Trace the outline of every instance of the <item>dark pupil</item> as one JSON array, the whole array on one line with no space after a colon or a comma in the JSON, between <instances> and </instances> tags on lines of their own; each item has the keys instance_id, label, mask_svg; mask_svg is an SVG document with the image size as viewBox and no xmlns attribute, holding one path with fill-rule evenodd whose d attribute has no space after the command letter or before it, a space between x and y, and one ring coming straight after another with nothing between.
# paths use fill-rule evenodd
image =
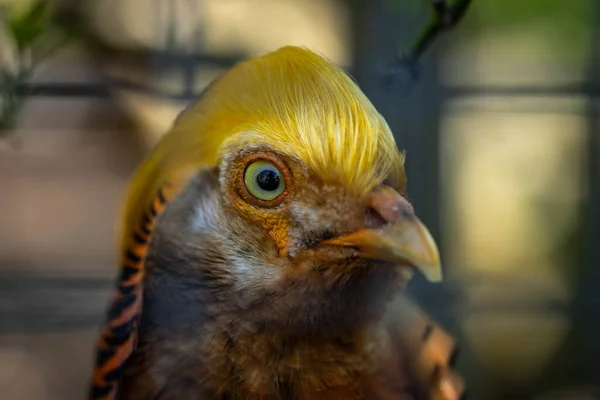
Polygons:
<instances>
[{"instance_id":1,"label":"dark pupil","mask_svg":"<svg viewBox=\"0 0 600 400\"><path fill-rule=\"evenodd\" d=\"M256 180L260 188L266 191L273 191L278 189L280 183L280 179L278 174L274 171L270 170L263 170L256 176Z\"/></svg>"}]
</instances>

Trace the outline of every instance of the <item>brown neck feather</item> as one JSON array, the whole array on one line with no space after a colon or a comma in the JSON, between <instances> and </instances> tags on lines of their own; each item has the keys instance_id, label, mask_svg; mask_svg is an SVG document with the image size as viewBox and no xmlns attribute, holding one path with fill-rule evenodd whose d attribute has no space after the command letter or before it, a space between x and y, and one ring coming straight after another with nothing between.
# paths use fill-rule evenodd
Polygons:
<instances>
[{"instance_id":1,"label":"brown neck feather","mask_svg":"<svg viewBox=\"0 0 600 400\"><path fill-rule=\"evenodd\" d=\"M301 394L298 398L314 398L315 393L324 393L330 390L346 390L350 393L356 394L361 392L361 385L365 377L374 375L374 368L378 354L373 348L374 337L382 332L375 326L369 326L350 333L299 337L295 337L266 329L261 331L251 331L235 322L216 321L211 328L211 339L206 341L204 353L211 368L207 372L213 390L218 394L239 395L244 392L286 398L286 390L290 393ZM227 393L221 392L221 387L227 387ZM224 376L228 384L224 384Z\"/></svg>"}]
</instances>

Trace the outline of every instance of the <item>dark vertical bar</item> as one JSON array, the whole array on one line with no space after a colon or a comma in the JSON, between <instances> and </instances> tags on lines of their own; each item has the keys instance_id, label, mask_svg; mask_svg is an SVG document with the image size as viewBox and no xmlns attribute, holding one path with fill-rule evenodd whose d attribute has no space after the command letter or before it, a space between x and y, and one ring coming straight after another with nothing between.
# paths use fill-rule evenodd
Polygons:
<instances>
[{"instance_id":1,"label":"dark vertical bar","mask_svg":"<svg viewBox=\"0 0 600 400\"><path fill-rule=\"evenodd\" d=\"M596 98L590 95L587 104L587 138L588 162L587 166L588 188L588 195L586 211L585 244L584 258L574 304L574 327L577 334L578 342L584 347L580 349L587 359L588 371L581 371L590 377L589 383L594 383L600 387L600 255L600 131L599 103ZM600 81L600 2L592 2L594 10L594 19L590 26L592 30L590 63L588 69L588 82L596 84Z\"/></svg>"},{"instance_id":2,"label":"dark vertical bar","mask_svg":"<svg viewBox=\"0 0 600 400\"><path fill-rule=\"evenodd\" d=\"M196 69L199 66L189 60L186 60L182 66L183 72L183 89L182 93L184 97L189 98L193 98L195 93L195 81Z\"/></svg>"},{"instance_id":3,"label":"dark vertical bar","mask_svg":"<svg viewBox=\"0 0 600 400\"><path fill-rule=\"evenodd\" d=\"M426 57L422 62L422 67L419 81L413 83L411 90L405 93L392 92L384 84L380 72L395 58L399 48L409 49L412 41L427 16L412 15L401 9L391 13L385 0L352 0L354 20L354 58L353 73L362 89L386 119L394 134L399 147L407 150L406 164L408 179L408 194L419 216L430 229L436 239L440 241L439 206L439 176L438 172L439 132L441 101L441 89L437 80L437 69L435 57ZM409 285L416 296L428 285L419 276ZM433 312L440 310L437 304L422 304Z\"/></svg>"},{"instance_id":4,"label":"dark vertical bar","mask_svg":"<svg viewBox=\"0 0 600 400\"><path fill-rule=\"evenodd\" d=\"M354 41L354 57L353 74L363 90L386 119L394 134L399 147L407 150L408 194L417 211L443 249L440 213L441 203L440 166L440 137L442 122L443 105L448 99L448 92L439 80L438 54L435 49L443 48L443 42L449 39L441 38L436 45L426 53L420 62L419 79L408 87L408 91L391 92L384 85L379 73L382 67L389 64L398 53L399 48L409 49L416 35L427 20L428 14L427 1L420 9L405 10L389 7L390 2L385 0L349 0L352 6ZM461 373L469 382L469 398L478 399L497 400L481 376L481 371L469 350L462 334L459 316L461 300L459 284L455 282L433 286L419 276L409 284L409 295L460 342L461 350L457 365Z\"/></svg>"},{"instance_id":5,"label":"dark vertical bar","mask_svg":"<svg viewBox=\"0 0 600 400\"><path fill-rule=\"evenodd\" d=\"M433 49L421 60L420 77L416 82L407 82L407 91L392 91L385 85L380 71L392 62L399 48L410 49L413 40L428 17L426 4L422 9L409 11L390 7L387 0L369 1L352 1L354 8L354 75L363 90L386 119L394 134L399 147L407 151L406 167L408 178L408 194L419 216L428 227L442 247L442 239L439 214L441 193L439 164L441 115L445 92L438 79L437 55ZM418 275L411 283L409 290L420 302L423 307L442 323L449 323L453 318L453 307L452 294L444 284L433 287Z\"/></svg>"}]
</instances>

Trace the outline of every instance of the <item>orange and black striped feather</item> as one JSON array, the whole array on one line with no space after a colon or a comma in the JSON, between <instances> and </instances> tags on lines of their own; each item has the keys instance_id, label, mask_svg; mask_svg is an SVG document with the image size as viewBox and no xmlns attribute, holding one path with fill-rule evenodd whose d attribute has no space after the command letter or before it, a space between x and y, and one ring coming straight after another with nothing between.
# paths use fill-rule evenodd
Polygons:
<instances>
[{"instance_id":1,"label":"orange and black striped feather","mask_svg":"<svg viewBox=\"0 0 600 400\"><path fill-rule=\"evenodd\" d=\"M147 212L143 216L137 227L131 234L131 239L122 258L122 263L114 295L109 307L106 323L101 333L97 346L96 358L89 395L89 400L113 400L116 395L119 381L123 373L125 364L134 350L136 344L138 320L141 314L142 300L142 282L144 275L144 261L156 218L165 208L170 196L169 185L165 185L157 193Z\"/></svg>"}]
</instances>

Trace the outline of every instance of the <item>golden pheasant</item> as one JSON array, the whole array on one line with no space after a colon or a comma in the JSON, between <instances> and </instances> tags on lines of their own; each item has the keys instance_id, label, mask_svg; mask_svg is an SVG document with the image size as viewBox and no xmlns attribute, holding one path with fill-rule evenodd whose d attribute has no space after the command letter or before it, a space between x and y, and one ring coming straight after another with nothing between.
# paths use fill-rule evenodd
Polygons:
<instances>
[{"instance_id":1,"label":"golden pheasant","mask_svg":"<svg viewBox=\"0 0 600 400\"><path fill-rule=\"evenodd\" d=\"M165 400L170 399L319 399L360 400L457 399L462 392L462 381L451 369L454 341L400 294L415 267L435 282L442 278L437 246L406 198L404 154L398 150L388 125L350 77L326 59L304 48L288 47L238 64L210 85L201 99L184 111L138 170L131 184L125 210L122 243L122 268L106 325L100 336L90 395L91 399Z\"/></svg>"}]
</instances>

